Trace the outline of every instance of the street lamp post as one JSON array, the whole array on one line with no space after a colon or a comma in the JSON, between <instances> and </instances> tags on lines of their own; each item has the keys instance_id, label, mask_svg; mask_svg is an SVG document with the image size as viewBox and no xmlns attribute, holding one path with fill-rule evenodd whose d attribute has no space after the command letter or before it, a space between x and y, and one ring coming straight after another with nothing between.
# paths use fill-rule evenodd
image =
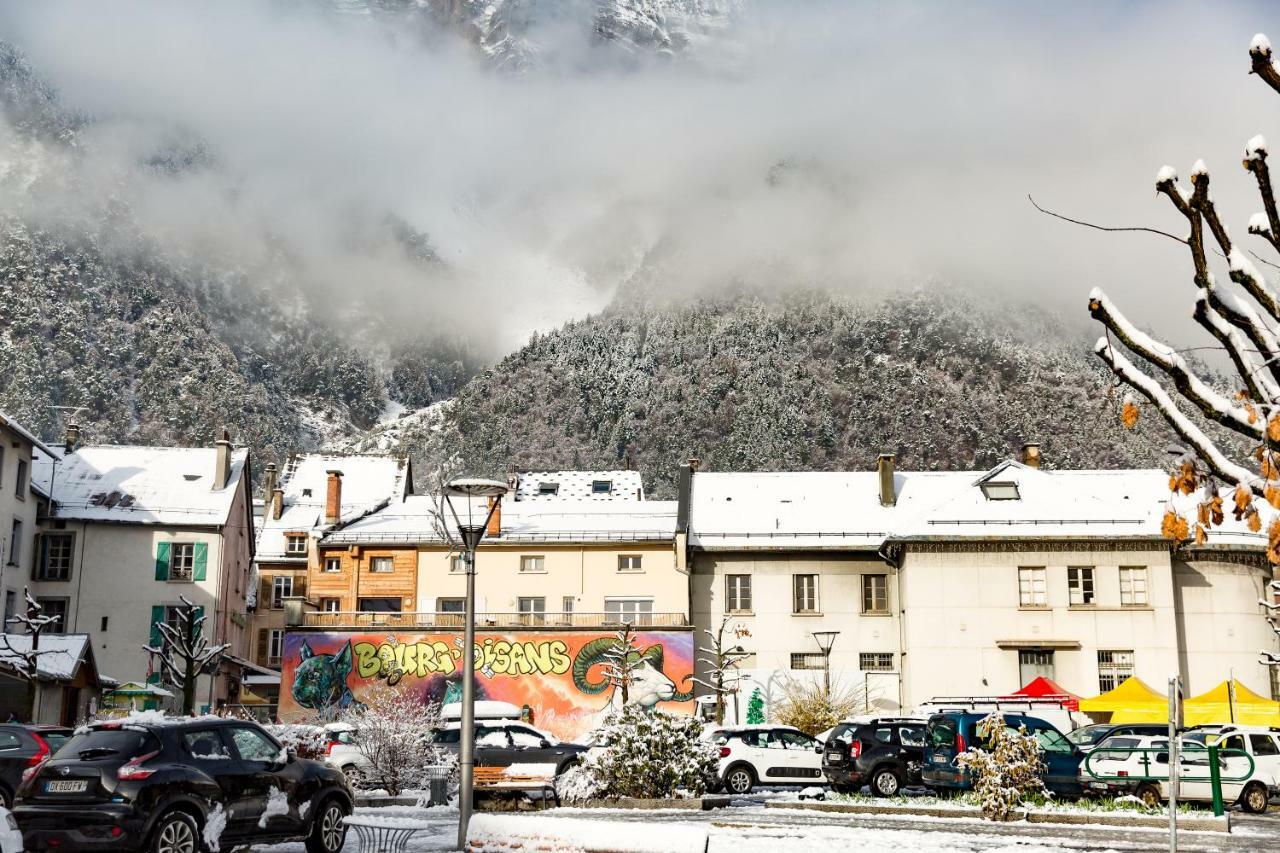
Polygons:
<instances>
[{"instance_id":1,"label":"street lamp post","mask_svg":"<svg viewBox=\"0 0 1280 853\"><path fill-rule=\"evenodd\" d=\"M839 635L840 631L817 631L812 634L824 657L824 680L825 694L829 698L831 694L830 671L830 656L835 639Z\"/></svg>"},{"instance_id":2,"label":"street lamp post","mask_svg":"<svg viewBox=\"0 0 1280 853\"><path fill-rule=\"evenodd\" d=\"M460 767L458 849L466 849L468 827L473 807L473 776L475 737L474 712L475 584L475 561L476 549L484 537L491 519L508 489L507 485L499 481L483 479L453 479L445 486L444 496L461 541L466 579L465 620L464 629L460 737ZM490 499L482 522L474 516L475 501L480 498ZM456 497L465 499L465 518L459 514L452 500ZM443 520L447 530L448 520Z\"/></svg>"}]
</instances>

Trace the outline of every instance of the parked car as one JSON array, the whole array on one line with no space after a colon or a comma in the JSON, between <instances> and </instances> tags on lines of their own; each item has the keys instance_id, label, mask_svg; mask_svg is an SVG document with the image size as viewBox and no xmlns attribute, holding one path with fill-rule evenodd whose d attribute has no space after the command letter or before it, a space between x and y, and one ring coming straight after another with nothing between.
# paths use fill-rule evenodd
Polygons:
<instances>
[{"instance_id":1,"label":"parked car","mask_svg":"<svg viewBox=\"0 0 1280 853\"><path fill-rule=\"evenodd\" d=\"M1169 798L1169 757L1167 736L1148 737L1111 738L1101 745L1099 753L1082 767L1081 779L1086 789L1114 794L1133 794L1152 807ZM1270 797L1280 793L1276 777L1280 740L1274 731L1265 728L1227 727L1233 730L1224 734L1208 732L1210 744L1216 739L1220 748L1245 752L1253 758L1254 764L1251 772L1248 760L1238 753L1219 756L1221 791L1224 804L1238 803L1244 811L1260 813L1266 811ZM1207 753L1194 747L1180 753L1179 800L1190 802L1211 802L1213 798L1211 775ZM1137 747L1159 751L1143 753ZM1188 744L1197 745L1198 739L1188 739ZM1151 780L1140 778L1145 776L1158 777ZM1127 753L1118 749L1135 748ZM1114 776L1139 778L1101 778Z\"/></svg>"},{"instance_id":2,"label":"parked car","mask_svg":"<svg viewBox=\"0 0 1280 853\"><path fill-rule=\"evenodd\" d=\"M877 718L864 722L845 721L833 729L825 742L822 769L832 788L838 792L854 792L866 784L876 796L893 796L907 785L920 785L926 721L917 719Z\"/></svg>"},{"instance_id":3,"label":"parked car","mask_svg":"<svg viewBox=\"0 0 1280 853\"><path fill-rule=\"evenodd\" d=\"M34 768L18 790L14 813L28 850L145 850L154 853L202 849L201 838L210 820L226 822L220 836L223 850L252 842L304 841L308 853L338 853L345 840L344 818L352 812L353 794L343 774L318 762L297 758L255 722L231 719L158 717L144 722L129 718L92 724L78 730L53 757ZM287 808L279 808L282 794Z\"/></svg>"},{"instance_id":4,"label":"parked car","mask_svg":"<svg viewBox=\"0 0 1280 853\"><path fill-rule=\"evenodd\" d=\"M0 806L7 809L12 807L15 793L22 781L23 774L30 768L39 765L60 747L72 735L73 730L67 727L44 725L11 724L0 724Z\"/></svg>"},{"instance_id":5,"label":"parked car","mask_svg":"<svg viewBox=\"0 0 1280 853\"><path fill-rule=\"evenodd\" d=\"M372 769L370 761L355 743L353 726L343 723L331 723L324 726L325 736L324 763L341 771L353 785L364 783Z\"/></svg>"},{"instance_id":6,"label":"parked car","mask_svg":"<svg viewBox=\"0 0 1280 853\"><path fill-rule=\"evenodd\" d=\"M0 808L0 853L23 853L24 848L22 836L13 814L6 808Z\"/></svg>"},{"instance_id":7,"label":"parked car","mask_svg":"<svg viewBox=\"0 0 1280 853\"><path fill-rule=\"evenodd\" d=\"M984 713L945 713L932 715L927 723L925 755L921 778L925 784L940 791L952 792L972 788L969 772L955 764L956 757L973 746L982 746L982 741L977 732L978 724L988 715ZM1072 797L1081 795L1082 791L1078 773L1084 754L1049 723L1037 717L1009 714L1004 717L1006 725L1015 729L1024 726L1039 742L1046 767L1044 778L1046 787L1056 795Z\"/></svg>"},{"instance_id":8,"label":"parked car","mask_svg":"<svg viewBox=\"0 0 1280 853\"><path fill-rule=\"evenodd\" d=\"M1097 724L1084 726L1066 734L1065 738L1086 754L1106 739L1113 736L1131 737L1136 736L1152 736L1167 735L1168 724L1133 723L1131 724Z\"/></svg>"},{"instance_id":9,"label":"parked car","mask_svg":"<svg viewBox=\"0 0 1280 853\"><path fill-rule=\"evenodd\" d=\"M554 764L556 776L578 763L590 747L585 745L560 742L550 734L518 721L500 720L484 720L476 723L476 764L480 766L507 767L516 764ZM433 733L433 742L455 754L459 751L461 729L459 723L447 723Z\"/></svg>"},{"instance_id":10,"label":"parked car","mask_svg":"<svg viewBox=\"0 0 1280 853\"><path fill-rule=\"evenodd\" d=\"M709 732L708 736L720 749L717 779L718 785L733 794L746 794L757 785L810 785L823 780L822 747L818 740L792 727L771 725L722 726Z\"/></svg>"}]
</instances>

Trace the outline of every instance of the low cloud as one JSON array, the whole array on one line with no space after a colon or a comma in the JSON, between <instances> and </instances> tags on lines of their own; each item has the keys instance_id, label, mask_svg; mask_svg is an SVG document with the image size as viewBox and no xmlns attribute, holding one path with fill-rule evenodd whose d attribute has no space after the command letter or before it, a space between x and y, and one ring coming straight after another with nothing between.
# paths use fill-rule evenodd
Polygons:
<instances>
[{"instance_id":1,"label":"low cloud","mask_svg":"<svg viewBox=\"0 0 1280 853\"><path fill-rule=\"evenodd\" d=\"M498 71L456 30L424 31L422 21L338 14L322 3L223 3L4 4L0 30L29 56L67 105L94 115L75 158L50 159L48 168L77 170L75 198L127 197L147 232L176 251L229 259L253 269L284 251L321 306L362 298L389 323L480 336L498 353L530 333L601 308L617 290L643 286L660 295L681 295L734 282L779 287L816 285L855 292L937 279L1003 297L1041 301L1083 322L1085 294L1096 284L1180 343L1196 336L1186 318L1194 296L1186 254L1172 242L1144 235L1103 235L1051 220L1033 211L1026 194L1055 209L1107 224L1150 224L1180 233L1186 227L1153 190L1156 169L1204 157L1214 170L1215 192L1239 235L1258 204L1239 162L1245 140L1257 132L1280 139L1275 96L1248 74L1248 39L1270 23L1257 5L904 4L741 1L688 49L667 60L594 42L583 3L567 3L526 34L537 51L524 72ZM160 150L188 153L196 141L206 146L194 167L175 173L134 168ZM438 262L411 260L388 221L428 234Z\"/></svg>"}]
</instances>

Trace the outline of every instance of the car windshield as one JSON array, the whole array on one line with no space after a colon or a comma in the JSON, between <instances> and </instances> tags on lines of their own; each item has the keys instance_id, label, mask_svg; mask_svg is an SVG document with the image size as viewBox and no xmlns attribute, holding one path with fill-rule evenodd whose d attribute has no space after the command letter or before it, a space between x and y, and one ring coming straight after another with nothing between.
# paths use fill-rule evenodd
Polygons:
<instances>
[{"instance_id":1,"label":"car windshield","mask_svg":"<svg viewBox=\"0 0 1280 853\"><path fill-rule=\"evenodd\" d=\"M832 730L826 741L827 745L837 744L847 746L852 742L856 728L853 724L840 724Z\"/></svg>"},{"instance_id":2,"label":"car windshield","mask_svg":"<svg viewBox=\"0 0 1280 853\"><path fill-rule=\"evenodd\" d=\"M1101 725L1092 725L1077 729L1066 735L1067 739L1077 746L1091 746L1096 744L1107 736L1109 732L1113 730L1111 726Z\"/></svg>"},{"instance_id":3,"label":"car windshield","mask_svg":"<svg viewBox=\"0 0 1280 853\"><path fill-rule=\"evenodd\" d=\"M1188 732L1183 735L1183 740L1202 744L1206 744L1214 742L1220 737L1219 733L1201 730Z\"/></svg>"},{"instance_id":4,"label":"car windshield","mask_svg":"<svg viewBox=\"0 0 1280 853\"><path fill-rule=\"evenodd\" d=\"M156 749L158 745L150 732L127 729L92 729L86 732L74 734L58 749L55 757L61 759L98 760L115 759L126 760Z\"/></svg>"},{"instance_id":5,"label":"car windshield","mask_svg":"<svg viewBox=\"0 0 1280 853\"><path fill-rule=\"evenodd\" d=\"M937 721L929 721L927 729L927 740L932 747L939 748L951 747L955 745L957 731L956 722L945 718Z\"/></svg>"},{"instance_id":6,"label":"car windshield","mask_svg":"<svg viewBox=\"0 0 1280 853\"><path fill-rule=\"evenodd\" d=\"M62 731L41 732L40 735L46 742L49 746L50 751L55 753L71 738L71 733Z\"/></svg>"}]
</instances>

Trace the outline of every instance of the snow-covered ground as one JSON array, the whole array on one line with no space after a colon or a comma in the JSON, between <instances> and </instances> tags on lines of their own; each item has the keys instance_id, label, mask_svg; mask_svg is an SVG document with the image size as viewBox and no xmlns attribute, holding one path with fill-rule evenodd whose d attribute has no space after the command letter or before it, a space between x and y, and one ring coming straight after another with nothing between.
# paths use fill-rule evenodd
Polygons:
<instances>
[{"instance_id":1,"label":"snow-covered ground","mask_svg":"<svg viewBox=\"0 0 1280 853\"><path fill-rule=\"evenodd\" d=\"M671 827L709 826L708 853L808 853L849 850L885 853L975 853L979 851L1015 851L1021 853L1073 850L1143 851L1166 848L1167 838L1163 830L1116 829L1091 826L1070 827L1015 823L994 825L982 821L888 816L831 815L812 812L767 810L752 802L714 812L555 809L545 813L512 815L515 820L565 820L566 830L584 820L643 825L642 834L649 839ZM1234 815L1234 833L1181 832L1179 849L1185 853L1220 853L1266 849L1280 836L1280 812L1265 816ZM455 839L457 812L453 809L396 807L359 812L425 820L430 828L409 844L410 853L450 850ZM302 844L251 847L257 853L305 853ZM359 848L354 834L349 835L345 850L355 853Z\"/></svg>"}]
</instances>

